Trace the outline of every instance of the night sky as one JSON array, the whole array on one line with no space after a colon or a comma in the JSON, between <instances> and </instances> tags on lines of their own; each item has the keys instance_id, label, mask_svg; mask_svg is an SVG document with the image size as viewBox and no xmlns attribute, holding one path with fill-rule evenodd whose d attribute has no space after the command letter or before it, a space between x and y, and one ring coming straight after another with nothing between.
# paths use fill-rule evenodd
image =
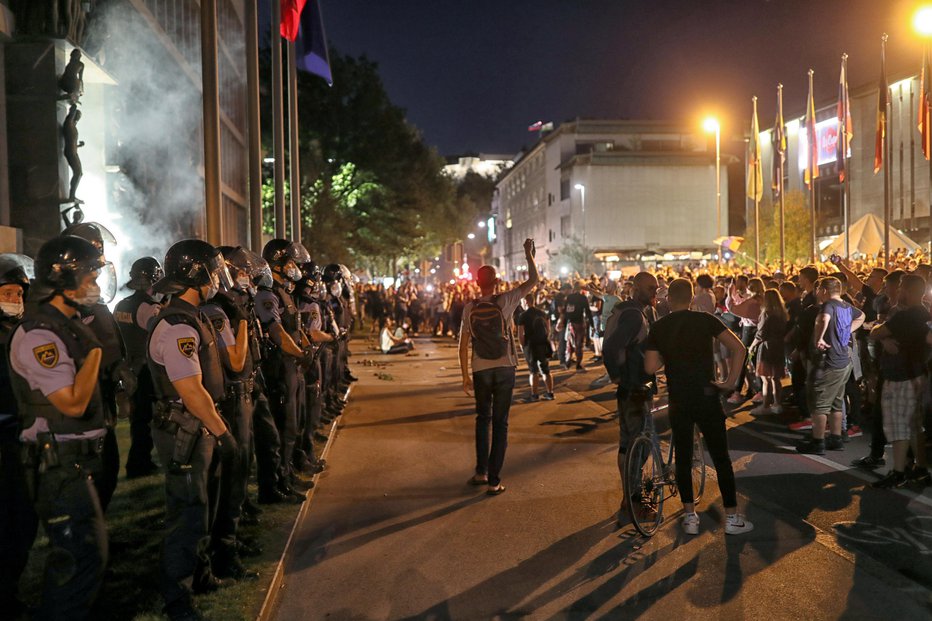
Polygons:
<instances>
[{"instance_id":1,"label":"night sky","mask_svg":"<svg viewBox=\"0 0 932 621\"><path fill-rule=\"evenodd\" d=\"M724 141L741 134L749 123L752 94L759 96L762 127L773 123L776 82L783 82L786 117L804 114L808 67L815 69L817 106L837 96L840 54L848 52L850 89L878 82L881 33L888 32L888 73L891 82L919 70L923 43L911 31L914 0L322 0L324 22L332 45L343 52L375 59L391 99L408 112L408 118L443 155L477 152L513 154L537 139L526 127L537 120L560 122L574 118L670 119L697 124L709 113L721 115Z\"/></svg>"}]
</instances>

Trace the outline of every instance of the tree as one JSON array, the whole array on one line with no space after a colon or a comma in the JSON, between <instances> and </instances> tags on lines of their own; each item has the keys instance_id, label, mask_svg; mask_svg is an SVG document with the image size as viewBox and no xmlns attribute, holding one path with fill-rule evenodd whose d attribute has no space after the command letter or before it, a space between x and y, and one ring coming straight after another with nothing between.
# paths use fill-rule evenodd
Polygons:
<instances>
[{"instance_id":1,"label":"tree","mask_svg":"<svg viewBox=\"0 0 932 621\"><path fill-rule=\"evenodd\" d=\"M577 236L571 236L569 240L562 245L557 253L551 257L551 262L559 267L561 274L563 266L567 268L568 273L576 273L588 275L596 264L592 248L585 246Z\"/></svg>"},{"instance_id":2,"label":"tree","mask_svg":"<svg viewBox=\"0 0 932 621\"><path fill-rule=\"evenodd\" d=\"M785 200L785 258L788 263L806 263L810 258L810 216L804 192L787 192ZM761 263L779 263L780 253L779 205L768 200L761 203L760 210L761 234ZM756 236L752 220L746 230L741 251L748 257L747 261L753 262Z\"/></svg>"}]
</instances>

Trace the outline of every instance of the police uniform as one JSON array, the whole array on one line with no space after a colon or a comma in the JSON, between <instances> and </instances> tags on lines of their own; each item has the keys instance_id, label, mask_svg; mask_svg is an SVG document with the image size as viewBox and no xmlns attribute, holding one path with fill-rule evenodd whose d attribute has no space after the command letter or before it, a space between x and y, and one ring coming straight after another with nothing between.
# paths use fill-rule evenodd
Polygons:
<instances>
[{"instance_id":1,"label":"police uniform","mask_svg":"<svg viewBox=\"0 0 932 621\"><path fill-rule=\"evenodd\" d=\"M166 535L162 549L161 570L161 588L168 610L190 606L191 590L211 577L208 553L210 518L215 503L209 492L214 489L218 465L214 459L215 438L208 433L199 420L186 410L172 382L200 374L205 389L216 403L224 397L224 378L220 352L214 332L209 322L203 320L197 308L175 296L152 323L147 347L149 368L158 400L153 416L153 439L161 461L166 469Z\"/></svg>"},{"instance_id":2,"label":"police uniform","mask_svg":"<svg viewBox=\"0 0 932 621\"><path fill-rule=\"evenodd\" d=\"M313 447L313 441L315 434L321 425L322 406L321 383L320 344L313 344L315 354L304 371L305 385L305 408L306 414L301 423L297 450L299 454L298 462L305 468L312 467L317 463ZM314 299L300 296L300 311L306 334L310 335L315 331L322 331L323 323L319 304Z\"/></svg>"},{"instance_id":3,"label":"police uniform","mask_svg":"<svg viewBox=\"0 0 932 621\"><path fill-rule=\"evenodd\" d=\"M0 606L0 617L5 612L15 615L20 604L17 598L17 589L20 577L26 566L30 549L37 533L38 521L26 483L26 474L22 463L19 436L21 429L16 400L11 381L8 359L10 338L18 319L4 315L0 317L0 560Z\"/></svg>"},{"instance_id":4,"label":"police uniform","mask_svg":"<svg viewBox=\"0 0 932 621\"><path fill-rule=\"evenodd\" d=\"M289 492L293 469L292 462L298 431L298 414L303 398L297 360L283 352L279 344L272 342L268 355L263 362L263 372L266 383L266 389L281 441L281 470L280 491ZM255 304L256 313L266 334L271 334L271 327L278 323L290 337L300 346L301 338L299 313L291 296L281 283L275 282L272 289L261 287L256 295Z\"/></svg>"},{"instance_id":5,"label":"police uniform","mask_svg":"<svg viewBox=\"0 0 932 621\"><path fill-rule=\"evenodd\" d=\"M249 333L247 339L248 348L242 370L234 371L229 364L225 364L225 393L218 410L236 440L239 449L236 458L222 464L217 513L211 533L211 545L214 552L214 568L218 575L228 575L241 572L236 551L236 536L243 505L245 501L250 462L256 367L259 358L258 339L254 333ZM241 322L245 320L249 331L248 313L245 307L245 294L234 292L221 292L200 307L202 312L210 322L217 336L222 359L227 348L234 346Z\"/></svg>"},{"instance_id":6,"label":"police uniform","mask_svg":"<svg viewBox=\"0 0 932 621\"><path fill-rule=\"evenodd\" d=\"M65 416L49 401L48 395L75 384L76 373L92 350L100 345L95 336L78 320L68 318L46 302L14 330L10 343L11 378L21 419L26 469L35 497L35 508L49 539L51 550L46 565L42 604L37 617L54 619L85 619L101 582L107 556L106 527L94 482L102 471L101 451L106 433L104 409L98 385L83 416L75 417Z\"/></svg>"},{"instance_id":7,"label":"police uniform","mask_svg":"<svg viewBox=\"0 0 932 621\"><path fill-rule=\"evenodd\" d=\"M131 444L126 463L126 473L128 478L144 476L158 469L152 460L153 441L150 426L152 419L152 405L155 400L155 394L146 359L147 330L149 321L158 314L161 307L146 291L139 290L117 303L114 315L127 353L127 362L136 378L136 389L133 395L133 406L130 421Z\"/></svg>"}]
</instances>

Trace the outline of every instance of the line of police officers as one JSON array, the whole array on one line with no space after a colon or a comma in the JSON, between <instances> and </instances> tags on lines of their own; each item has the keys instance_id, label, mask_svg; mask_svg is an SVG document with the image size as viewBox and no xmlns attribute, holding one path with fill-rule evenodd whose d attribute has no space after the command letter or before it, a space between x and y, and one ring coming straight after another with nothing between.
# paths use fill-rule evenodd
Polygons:
<instances>
[{"instance_id":1,"label":"line of police officers","mask_svg":"<svg viewBox=\"0 0 932 621\"><path fill-rule=\"evenodd\" d=\"M87 619L107 563L106 507L115 489L120 462L114 430L118 412L129 411L132 443L126 463L127 478L150 475L159 468L152 459L153 446L165 472L166 530L161 552L160 587L171 619L200 619L191 595L220 589L224 579L249 580L259 575L242 564L241 556L262 552L237 536L240 523L257 523L260 510L247 499L247 479L255 460L260 504L302 501L325 464L315 456L314 442L326 441L322 426L340 415L349 381L347 338L355 312L349 271L334 263L321 271L300 243L271 239L260 256L241 247L216 247L197 239L181 240L168 250L163 265L150 256L134 262L127 286L135 292L118 303L112 316L106 305L116 289L116 274L104 254L105 244L115 242L103 226L86 223L73 226L41 247L34 262L21 255L0 255L0 462L0 616L16 616L22 609L16 589L40 521L50 541L41 604L34 618Z\"/></svg>"}]
</instances>

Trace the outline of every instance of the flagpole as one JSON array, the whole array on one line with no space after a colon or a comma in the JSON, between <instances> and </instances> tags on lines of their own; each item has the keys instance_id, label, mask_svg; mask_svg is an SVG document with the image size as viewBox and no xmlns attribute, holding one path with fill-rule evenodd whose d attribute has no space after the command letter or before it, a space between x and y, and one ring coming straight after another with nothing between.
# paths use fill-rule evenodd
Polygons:
<instances>
[{"instance_id":1,"label":"flagpole","mask_svg":"<svg viewBox=\"0 0 932 621\"><path fill-rule=\"evenodd\" d=\"M819 162L812 162L813 149L812 145L817 136L809 134L807 126L807 139L808 143L807 148L809 152L807 166L809 168L810 204L810 262L815 264L816 258L816 220L815 216L816 204L815 177L815 172ZM810 68L808 72L809 80L809 98L813 98L813 79L814 71ZM812 120L814 125L814 117Z\"/></svg>"},{"instance_id":2,"label":"flagpole","mask_svg":"<svg viewBox=\"0 0 932 621\"><path fill-rule=\"evenodd\" d=\"M262 204L261 187L262 181L261 158L261 134L259 65L258 54L258 8L256 2L246 2L246 12L245 19L246 25L247 96L248 134L248 161L250 232L250 246L254 252L262 252Z\"/></svg>"},{"instance_id":3,"label":"flagpole","mask_svg":"<svg viewBox=\"0 0 932 621\"><path fill-rule=\"evenodd\" d=\"M781 151L779 162L779 179L780 201L779 209L780 261L781 270L786 274L785 255L785 189L784 185L785 173L785 151ZM783 126L783 97L782 92L783 88L783 84L778 84L778 116L781 127L781 134L785 137L785 130ZM785 138L780 139L785 141Z\"/></svg>"},{"instance_id":4,"label":"flagpole","mask_svg":"<svg viewBox=\"0 0 932 621\"><path fill-rule=\"evenodd\" d=\"M848 178L852 175L848 168L848 54L841 54L841 70L844 77L842 88L842 105L840 134L841 144L841 154L843 169L845 173L845 177L841 182L842 215L844 219L845 235L845 259L851 259L851 237L850 232L851 214L851 197L849 193Z\"/></svg>"},{"instance_id":5,"label":"flagpole","mask_svg":"<svg viewBox=\"0 0 932 621\"><path fill-rule=\"evenodd\" d=\"M885 96L882 141L881 150L887 158L884 168L883 186L884 190L884 237L883 241L884 253L884 268L890 269L889 253L890 235L890 212L891 208L890 201L890 151L889 147L890 139L890 113L892 109L890 97ZM881 57L883 81L883 87L889 90L885 76L885 48L888 36L885 32L882 36L882 52Z\"/></svg>"},{"instance_id":6,"label":"flagpole","mask_svg":"<svg viewBox=\"0 0 932 621\"><path fill-rule=\"evenodd\" d=\"M275 236L279 238L286 238L286 221L284 197L285 168L283 110L283 85L281 35L281 7L280 2L273 0L270 2L271 8L272 101L273 133L274 171L274 191Z\"/></svg>"},{"instance_id":7,"label":"flagpole","mask_svg":"<svg viewBox=\"0 0 932 621\"><path fill-rule=\"evenodd\" d=\"M298 126L298 100L295 43L288 41L287 46L288 80L289 141L290 177L291 239L301 244L302 232L301 227L300 204L301 199L299 139Z\"/></svg>"},{"instance_id":8,"label":"flagpole","mask_svg":"<svg viewBox=\"0 0 932 621\"><path fill-rule=\"evenodd\" d=\"M754 192L753 197L755 208L754 214L755 220L755 261L760 266L760 228L759 215L760 189L758 186L759 178L758 171L760 166L760 162L758 158L758 151L754 153L755 162L755 167L753 173L753 182ZM757 120L757 97L753 95L752 100L754 120ZM759 138L759 134L752 137L756 145ZM757 127L752 127L752 131L757 130Z\"/></svg>"}]
</instances>

